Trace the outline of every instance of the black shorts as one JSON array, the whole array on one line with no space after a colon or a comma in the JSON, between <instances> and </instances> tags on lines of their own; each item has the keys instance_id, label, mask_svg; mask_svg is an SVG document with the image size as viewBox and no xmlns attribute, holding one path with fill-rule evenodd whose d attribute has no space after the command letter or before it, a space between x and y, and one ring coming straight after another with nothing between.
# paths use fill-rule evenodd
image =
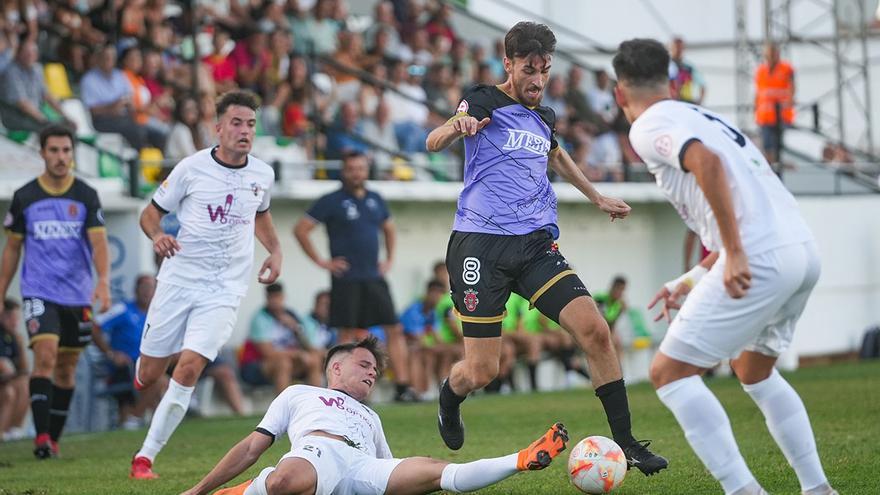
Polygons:
<instances>
[{"instance_id":1,"label":"black shorts","mask_svg":"<svg viewBox=\"0 0 880 495\"><path fill-rule=\"evenodd\" d=\"M398 322L389 288L384 279L366 280L348 280L333 277L331 286L329 326L342 329L349 328L360 328L364 329L378 325L392 325Z\"/></svg>"},{"instance_id":2,"label":"black shorts","mask_svg":"<svg viewBox=\"0 0 880 495\"><path fill-rule=\"evenodd\" d=\"M91 343L93 323L92 318L92 310L90 306L65 306L37 298L23 298L23 315L31 346L35 342L45 339L56 339L59 343L59 350L79 350Z\"/></svg>"},{"instance_id":3,"label":"black shorts","mask_svg":"<svg viewBox=\"0 0 880 495\"><path fill-rule=\"evenodd\" d=\"M448 245L446 263L450 278L451 291L456 313L462 322L463 334L467 337L496 337L501 335L501 322L505 315L505 305L512 291L525 298L542 313L559 324L559 314L568 303L577 297L590 295L584 284L570 267L548 231L539 230L525 235L499 235L453 231Z\"/></svg>"}]
</instances>

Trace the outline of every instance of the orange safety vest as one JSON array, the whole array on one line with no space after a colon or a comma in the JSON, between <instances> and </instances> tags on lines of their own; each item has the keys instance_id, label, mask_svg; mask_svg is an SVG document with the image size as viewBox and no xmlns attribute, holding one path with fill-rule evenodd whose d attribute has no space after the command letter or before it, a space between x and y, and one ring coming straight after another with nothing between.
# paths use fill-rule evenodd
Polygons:
<instances>
[{"instance_id":1,"label":"orange safety vest","mask_svg":"<svg viewBox=\"0 0 880 495\"><path fill-rule=\"evenodd\" d=\"M791 124L794 119L793 95L794 91L794 70L788 62L780 61L771 70L766 63L761 64L756 71L755 80L756 87L755 112L755 121L759 126L776 125L776 104L780 104L780 110L784 124Z\"/></svg>"}]
</instances>

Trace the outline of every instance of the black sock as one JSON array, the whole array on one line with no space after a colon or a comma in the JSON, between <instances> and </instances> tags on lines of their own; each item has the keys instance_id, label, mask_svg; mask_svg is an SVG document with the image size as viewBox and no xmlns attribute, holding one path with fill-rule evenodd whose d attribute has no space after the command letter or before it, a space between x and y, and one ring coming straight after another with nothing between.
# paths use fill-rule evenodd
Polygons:
<instances>
[{"instance_id":1,"label":"black sock","mask_svg":"<svg viewBox=\"0 0 880 495\"><path fill-rule=\"evenodd\" d=\"M29 384L29 389L34 426L36 431L37 435L43 434L49 432L50 416L50 404L52 403L53 385L50 379L42 377L31 377Z\"/></svg>"},{"instance_id":2,"label":"black sock","mask_svg":"<svg viewBox=\"0 0 880 495\"><path fill-rule=\"evenodd\" d=\"M57 443L61 435L68 416L68 412L73 395L74 389L61 388L56 385L53 388L53 393L50 411L49 428L50 438Z\"/></svg>"},{"instance_id":3,"label":"black sock","mask_svg":"<svg viewBox=\"0 0 880 495\"><path fill-rule=\"evenodd\" d=\"M441 407L448 408L457 408L466 398L466 396L459 396L452 390L449 384L448 377L443 383L440 390L439 401Z\"/></svg>"},{"instance_id":4,"label":"black sock","mask_svg":"<svg viewBox=\"0 0 880 495\"><path fill-rule=\"evenodd\" d=\"M400 383L395 383L396 393L398 396L402 394L407 391L408 387L408 384Z\"/></svg>"},{"instance_id":5,"label":"black sock","mask_svg":"<svg viewBox=\"0 0 880 495\"><path fill-rule=\"evenodd\" d=\"M533 363L528 363L527 365L530 383L532 391L538 391L537 385L537 381L536 372L537 364Z\"/></svg>"},{"instance_id":6,"label":"black sock","mask_svg":"<svg viewBox=\"0 0 880 495\"><path fill-rule=\"evenodd\" d=\"M614 441L622 447L625 447L635 441L632 435L631 428L631 421L626 390L623 379L605 384L595 389L596 396L600 398L611 430Z\"/></svg>"}]
</instances>

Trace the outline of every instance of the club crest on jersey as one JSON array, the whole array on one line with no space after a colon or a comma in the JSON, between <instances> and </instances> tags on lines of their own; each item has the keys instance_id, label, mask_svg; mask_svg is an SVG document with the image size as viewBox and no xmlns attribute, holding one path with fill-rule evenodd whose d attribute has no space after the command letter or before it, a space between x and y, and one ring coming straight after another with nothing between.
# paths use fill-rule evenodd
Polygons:
<instances>
[{"instance_id":1,"label":"club crest on jersey","mask_svg":"<svg viewBox=\"0 0 880 495\"><path fill-rule=\"evenodd\" d=\"M69 204L68 209L68 215L73 218L77 217L78 212L78 208L76 204Z\"/></svg>"},{"instance_id":2,"label":"club crest on jersey","mask_svg":"<svg viewBox=\"0 0 880 495\"><path fill-rule=\"evenodd\" d=\"M250 185L253 193L255 197L259 195L259 193L262 189L262 187L256 182L252 182Z\"/></svg>"},{"instance_id":3,"label":"club crest on jersey","mask_svg":"<svg viewBox=\"0 0 880 495\"><path fill-rule=\"evenodd\" d=\"M457 108L456 113L466 113L468 110L469 106L467 101L466 100L462 100Z\"/></svg>"},{"instance_id":4,"label":"club crest on jersey","mask_svg":"<svg viewBox=\"0 0 880 495\"><path fill-rule=\"evenodd\" d=\"M551 143L546 138L525 130L515 129L506 129L508 135L508 139L502 149L506 151L513 151L521 149L525 150L537 155L546 155L550 150Z\"/></svg>"},{"instance_id":5,"label":"club crest on jersey","mask_svg":"<svg viewBox=\"0 0 880 495\"><path fill-rule=\"evenodd\" d=\"M468 311L473 312L476 308L479 302L477 295L478 291L472 289L464 290L464 297L463 301L465 306Z\"/></svg>"},{"instance_id":6,"label":"club crest on jersey","mask_svg":"<svg viewBox=\"0 0 880 495\"><path fill-rule=\"evenodd\" d=\"M662 135L655 139L654 143L654 147L657 152L658 153L663 156L670 156L672 152L672 138L668 135Z\"/></svg>"},{"instance_id":7,"label":"club crest on jersey","mask_svg":"<svg viewBox=\"0 0 880 495\"><path fill-rule=\"evenodd\" d=\"M40 323L38 319L34 318L35 319L30 319L27 323L27 328L30 334L33 335L37 333L40 327Z\"/></svg>"}]
</instances>

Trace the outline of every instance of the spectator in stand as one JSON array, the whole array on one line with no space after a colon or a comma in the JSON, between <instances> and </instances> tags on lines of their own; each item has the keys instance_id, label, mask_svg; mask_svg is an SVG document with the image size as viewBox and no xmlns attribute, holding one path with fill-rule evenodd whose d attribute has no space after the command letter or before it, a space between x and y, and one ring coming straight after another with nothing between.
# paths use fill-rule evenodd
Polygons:
<instances>
[{"instance_id":1,"label":"spectator in stand","mask_svg":"<svg viewBox=\"0 0 880 495\"><path fill-rule=\"evenodd\" d=\"M339 31L337 49L333 56L334 64L327 64L324 69L334 79L336 88L336 98L341 103L352 101L357 98L361 83L356 72L362 69L361 63L364 57L361 38L359 34L347 31Z\"/></svg>"},{"instance_id":2,"label":"spectator in stand","mask_svg":"<svg viewBox=\"0 0 880 495\"><path fill-rule=\"evenodd\" d=\"M175 111L174 123L164 152L165 158L169 160L179 160L194 153L199 150L206 148L211 141L209 136L205 136L201 124L198 101L192 96L187 95L179 99Z\"/></svg>"},{"instance_id":3,"label":"spectator in stand","mask_svg":"<svg viewBox=\"0 0 880 495\"><path fill-rule=\"evenodd\" d=\"M263 117L280 119L280 124L276 121L266 127L272 129L277 129L279 125L283 135L299 139L307 150L312 149L309 132L312 127L310 118L323 122L323 117L330 102L328 97L313 89L309 74L308 66L304 57L295 54L291 59L288 76L280 85L274 99L266 109Z\"/></svg>"},{"instance_id":4,"label":"spectator in stand","mask_svg":"<svg viewBox=\"0 0 880 495\"><path fill-rule=\"evenodd\" d=\"M779 46L772 42L766 44L764 48L765 61L757 69L755 75L756 94L755 99L755 119L761 131L761 139L765 155L771 164L777 164L779 160L779 153L782 146L782 129L792 124L794 120L795 71L790 63L780 59ZM777 125L777 107L782 121Z\"/></svg>"},{"instance_id":5,"label":"spectator in stand","mask_svg":"<svg viewBox=\"0 0 880 495\"><path fill-rule=\"evenodd\" d=\"M431 49L431 44L428 35L425 31L421 30L414 33L412 37L412 41L407 45L403 45L399 55L400 60L409 63L426 67L432 64L434 60L434 56Z\"/></svg>"},{"instance_id":6,"label":"spectator in stand","mask_svg":"<svg viewBox=\"0 0 880 495\"><path fill-rule=\"evenodd\" d=\"M493 45L493 55L487 59L487 61L494 75L494 79L497 81L502 81L507 77L505 70L503 61L505 56L504 39L497 39Z\"/></svg>"},{"instance_id":7,"label":"spectator in stand","mask_svg":"<svg viewBox=\"0 0 880 495\"><path fill-rule=\"evenodd\" d=\"M394 153L399 152L399 147L393 125L390 119L390 110L386 101L380 100L373 118L365 119L362 128L362 135L372 143L379 145L383 149L376 149L372 150L373 168L373 177L382 180L390 179L392 173Z\"/></svg>"},{"instance_id":8,"label":"spectator in stand","mask_svg":"<svg viewBox=\"0 0 880 495\"><path fill-rule=\"evenodd\" d=\"M566 102L566 91L565 82L562 77L553 74L548 81L546 90L542 100L541 105L551 108L555 114L557 122L567 119L568 110L568 106Z\"/></svg>"},{"instance_id":9,"label":"spectator in stand","mask_svg":"<svg viewBox=\"0 0 880 495\"><path fill-rule=\"evenodd\" d=\"M243 394L237 378L235 370L222 352L215 359L207 364L200 377L196 387L200 386L204 379L209 377L213 379L216 387L220 389L222 396L232 411L237 416L243 416L247 414L244 405ZM198 394L194 394L191 400L188 413L198 417L204 415L201 411L201 406L198 402Z\"/></svg>"},{"instance_id":10,"label":"spectator in stand","mask_svg":"<svg viewBox=\"0 0 880 495\"><path fill-rule=\"evenodd\" d=\"M452 62L451 52L452 48L452 44L449 39L439 34L429 35L429 48L431 55L430 63L423 64L427 67L432 63L438 63L451 66Z\"/></svg>"},{"instance_id":11,"label":"spectator in stand","mask_svg":"<svg viewBox=\"0 0 880 495\"><path fill-rule=\"evenodd\" d=\"M402 49L402 42L398 30L398 24L394 16L393 4L390 1L384 0L376 3L373 23L366 31L364 37L367 46L371 51L377 44L377 39L381 32L386 36L384 55L386 53L390 54L397 53Z\"/></svg>"},{"instance_id":12,"label":"spectator in stand","mask_svg":"<svg viewBox=\"0 0 880 495\"><path fill-rule=\"evenodd\" d=\"M451 24L452 6L445 2L441 2L433 14L425 24L423 28L430 36L439 35L446 39L451 46L456 41L457 37L454 29Z\"/></svg>"},{"instance_id":13,"label":"spectator in stand","mask_svg":"<svg viewBox=\"0 0 880 495\"><path fill-rule=\"evenodd\" d=\"M145 15L146 0L124 0L119 17L118 34L124 38L146 38L147 34L147 25Z\"/></svg>"},{"instance_id":14,"label":"spectator in stand","mask_svg":"<svg viewBox=\"0 0 880 495\"><path fill-rule=\"evenodd\" d=\"M88 47L101 45L106 42L107 34L93 26L91 18L78 10L78 0L69 0L65 3L55 4L51 21L58 33L56 53L58 58L64 61L66 69L78 80L87 69L88 61Z\"/></svg>"},{"instance_id":15,"label":"spectator in stand","mask_svg":"<svg viewBox=\"0 0 880 495\"><path fill-rule=\"evenodd\" d=\"M237 75L235 63L229 56L234 46L230 41L229 33L222 29L216 27L212 40L212 53L201 60L210 70L217 92L222 94L233 89L237 88L236 77Z\"/></svg>"},{"instance_id":16,"label":"spectator in stand","mask_svg":"<svg viewBox=\"0 0 880 495\"><path fill-rule=\"evenodd\" d=\"M147 310L155 292L156 282L152 275L142 275L136 278L133 300L116 304L107 312L96 317L95 322L100 331L93 332L93 342L104 353L109 374L107 385L108 392L117 399L119 410L119 426L127 430L144 427L144 413L149 409L155 409L167 385L168 377L164 375L159 386L135 392L133 381L135 364L139 356L140 343L145 324Z\"/></svg>"},{"instance_id":17,"label":"spectator in stand","mask_svg":"<svg viewBox=\"0 0 880 495\"><path fill-rule=\"evenodd\" d=\"M262 77L263 88L262 92L266 99L271 99L277 91L280 83L287 77L290 67L290 55L292 51L292 37L289 31L277 29L271 33L269 40L269 47L271 56L271 60L266 72Z\"/></svg>"},{"instance_id":18,"label":"spectator in stand","mask_svg":"<svg viewBox=\"0 0 880 495\"><path fill-rule=\"evenodd\" d=\"M30 402L28 383L28 370L27 349L19 329L21 318L20 305L15 299L8 298L3 301L3 305L0 312L0 441L16 440L24 438L23 422L29 408Z\"/></svg>"},{"instance_id":19,"label":"spectator in stand","mask_svg":"<svg viewBox=\"0 0 880 495\"><path fill-rule=\"evenodd\" d=\"M427 101L432 105L436 107L439 113L443 115L451 115L455 113L455 109L461 99L460 89L453 84L452 66L436 63L428 69L424 87Z\"/></svg>"},{"instance_id":20,"label":"spectator in stand","mask_svg":"<svg viewBox=\"0 0 880 495\"><path fill-rule=\"evenodd\" d=\"M46 103L69 124L58 102L48 91L44 79L42 66L36 62L39 56L36 41L24 40L18 46L14 60L2 74L2 101L7 104L0 107L0 115L5 126L9 129L16 130L37 131L49 123L49 117L43 113L42 106Z\"/></svg>"},{"instance_id":21,"label":"spectator in stand","mask_svg":"<svg viewBox=\"0 0 880 495\"><path fill-rule=\"evenodd\" d=\"M623 174L620 145L617 134L613 129L613 125L618 113L618 107L614 97L610 79L607 73L603 70L596 70L595 75L595 86L588 91L588 99L594 114L600 119L602 124L599 128L600 132L594 137L587 160L590 165L602 171L602 181L608 181L619 182L623 180Z\"/></svg>"},{"instance_id":22,"label":"spectator in stand","mask_svg":"<svg viewBox=\"0 0 880 495\"><path fill-rule=\"evenodd\" d=\"M473 81L475 73L475 62L472 58L470 46L464 40L457 40L452 44L451 55L451 66L461 76L462 80L468 82Z\"/></svg>"},{"instance_id":23,"label":"spectator in stand","mask_svg":"<svg viewBox=\"0 0 880 495\"><path fill-rule=\"evenodd\" d=\"M141 50L135 45L124 50L121 57L121 69L129 83L131 98L131 110L135 122L146 129L148 134L154 136L157 143L156 147L163 150L170 130L169 124L160 119L161 112L157 104L153 102L151 93L141 75L143 67L143 58Z\"/></svg>"},{"instance_id":24,"label":"spectator in stand","mask_svg":"<svg viewBox=\"0 0 880 495\"><path fill-rule=\"evenodd\" d=\"M358 96L358 101L361 113L364 118L369 118L374 117L380 101L383 100L385 91L384 84L387 84L387 67L382 63L377 63L368 69L370 75L373 80L362 83Z\"/></svg>"},{"instance_id":25,"label":"spectator in stand","mask_svg":"<svg viewBox=\"0 0 880 495\"><path fill-rule=\"evenodd\" d=\"M292 311L285 307L285 300L283 288L279 282L266 286L266 305L255 314L251 320L250 331L242 353L240 364L242 378L247 383L257 385L268 382L274 385L275 389L278 394L294 382L295 378L304 378L310 386L323 386L323 375L322 364L324 349L314 348L304 336L299 318Z\"/></svg>"},{"instance_id":26,"label":"spectator in stand","mask_svg":"<svg viewBox=\"0 0 880 495\"><path fill-rule=\"evenodd\" d=\"M413 388L419 395L424 395L431 386L438 383L437 362L435 353L432 348L438 342L435 334L436 320L436 306L446 292L446 288L441 281L433 279L426 286L425 295L408 306L402 313L400 319L407 342L410 355L410 370Z\"/></svg>"},{"instance_id":27,"label":"spectator in stand","mask_svg":"<svg viewBox=\"0 0 880 495\"><path fill-rule=\"evenodd\" d=\"M18 47L18 37L15 32L15 28L9 23L5 17L0 16L0 75L2 75L12 62Z\"/></svg>"},{"instance_id":28,"label":"spectator in stand","mask_svg":"<svg viewBox=\"0 0 880 495\"><path fill-rule=\"evenodd\" d=\"M307 339L316 347L326 349L332 347L336 342L337 329L333 328L329 326L330 305L330 291L326 290L321 290L315 296L313 308L309 315L302 319L302 330Z\"/></svg>"},{"instance_id":29,"label":"spectator in stand","mask_svg":"<svg viewBox=\"0 0 880 495\"><path fill-rule=\"evenodd\" d=\"M240 88L248 89L260 93L263 74L270 68L272 55L268 48L267 35L261 31L252 31L246 38L237 42L235 47L229 56L236 68L236 81Z\"/></svg>"},{"instance_id":30,"label":"spectator in stand","mask_svg":"<svg viewBox=\"0 0 880 495\"><path fill-rule=\"evenodd\" d=\"M471 85L475 84L479 84L494 85L499 81L496 78L495 73L491 70L491 66L487 63L480 63L477 67L475 78ZM546 101L546 94L545 99Z\"/></svg>"},{"instance_id":31,"label":"spectator in stand","mask_svg":"<svg viewBox=\"0 0 880 495\"><path fill-rule=\"evenodd\" d=\"M327 131L327 144L325 152L325 158L333 160L342 159L345 155L353 153L363 154L369 151L370 147L363 139L362 124L358 106L355 102L348 101L340 104L337 123ZM338 175L331 175L331 178L338 178Z\"/></svg>"},{"instance_id":32,"label":"spectator in stand","mask_svg":"<svg viewBox=\"0 0 880 495\"><path fill-rule=\"evenodd\" d=\"M337 45L337 35L340 30L340 25L332 18L336 0L317 0L312 10L312 17L306 19L305 23L305 43L303 47L305 54L329 55L336 51Z\"/></svg>"},{"instance_id":33,"label":"spectator in stand","mask_svg":"<svg viewBox=\"0 0 880 495\"><path fill-rule=\"evenodd\" d=\"M389 28L385 28L376 32L373 45L368 50L366 54L362 56L360 66L366 70L370 71L377 66L383 66L391 63L400 58L400 48L393 50L390 47L391 35L394 31Z\"/></svg>"},{"instance_id":34,"label":"spectator in stand","mask_svg":"<svg viewBox=\"0 0 880 495\"><path fill-rule=\"evenodd\" d=\"M681 37L674 37L670 45L670 56L669 75L672 86L673 96L680 100L697 104L702 106L706 93L706 86L701 74L696 69L693 65L685 61L683 57L685 47L685 43Z\"/></svg>"},{"instance_id":35,"label":"spectator in stand","mask_svg":"<svg viewBox=\"0 0 880 495\"><path fill-rule=\"evenodd\" d=\"M132 112L132 100L131 87L128 80L121 70L115 68L117 55L115 47L111 45L105 45L99 49L97 56L97 66L86 73L80 83L81 98L85 106L90 110L94 127L100 132L121 133L131 146L138 149L151 145L162 149L164 142L164 135L148 132L148 128L137 123Z\"/></svg>"},{"instance_id":36,"label":"spectator in stand","mask_svg":"<svg viewBox=\"0 0 880 495\"><path fill-rule=\"evenodd\" d=\"M171 89L166 83L166 76L162 59L161 53L154 49L147 49L142 51L144 60L141 75L143 80L150 92L151 100L156 105L158 112L156 116L166 122L170 122L173 116L175 104Z\"/></svg>"},{"instance_id":37,"label":"spectator in stand","mask_svg":"<svg viewBox=\"0 0 880 495\"><path fill-rule=\"evenodd\" d=\"M592 137L602 133L605 129L601 128L605 125L601 118L594 112L586 94L581 88L583 77L583 69L576 65L572 65L569 70L568 75L568 82L565 99L567 103L571 108L570 119L577 123L577 126Z\"/></svg>"},{"instance_id":38,"label":"spectator in stand","mask_svg":"<svg viewBox=\"0 0 880 495\"><path fill-rule=\"evenodd\" d=\"M420 84L420 75L410 76L424 70L421 66L411 66L412 72L404 62L398 62L392 67L390 84L398 91L388 91L385 98L391 110L391 119L394 124L398 141L402 150L408 152L425 152L425 139L427 132L425 128L428 118L428 110L425 106L428 97Z\"/></svg>"}]
</instances>

